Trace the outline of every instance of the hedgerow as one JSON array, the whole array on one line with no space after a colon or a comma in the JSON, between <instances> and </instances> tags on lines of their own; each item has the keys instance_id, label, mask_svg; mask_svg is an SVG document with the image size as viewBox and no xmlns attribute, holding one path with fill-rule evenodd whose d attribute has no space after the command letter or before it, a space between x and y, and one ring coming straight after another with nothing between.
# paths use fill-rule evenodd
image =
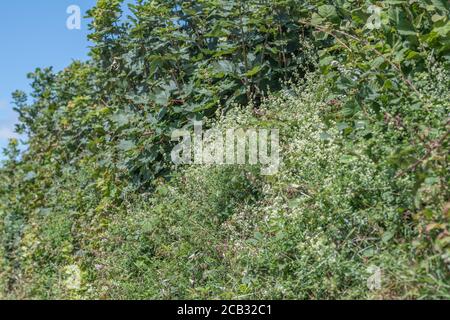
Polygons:
<instances>
[{"instance_id":1,"label":"hedgerow","mask_svg":"<svg viewBox=\"0 0 450 320\"><path fill-rule=\"evenodd\" d=\"M267 1L138 1L130 7L133 15L127 19L120 17L122 0L101 0L87 14L93 19L90 39L95 43L88 63L75 62L62 71L39 69L29 75L33 91L30 98L20 91L13 94L20 120L16 131L27 136L26 151L20 151L18 140L11 140L0 172L0 298L164 299L230 298L285 299L449 298L449 256L448 121L450 96L449 57L449 6L447 1L307 1L287 0ZM280 128L282 165L277 175L263 176L258 166L174 166L170 158L172 130L183 127L189 129L193 120L204 120L208 127L220 130L239 127ZM381 271L381 286L369 289L367 282L375 270Z\"/></svg>"}]
</instances>

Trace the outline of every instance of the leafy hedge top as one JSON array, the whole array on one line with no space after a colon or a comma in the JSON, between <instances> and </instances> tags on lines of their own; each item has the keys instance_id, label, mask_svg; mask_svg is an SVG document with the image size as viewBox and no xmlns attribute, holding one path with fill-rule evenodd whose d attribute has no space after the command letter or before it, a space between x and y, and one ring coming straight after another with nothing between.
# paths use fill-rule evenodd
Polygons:
<instances>
[{"instance_id":1,"label":"leafy hedge top","mask_svg":"<svg viewBox=\"0 0 450 320\"><path fill-rule=\"evenodd\" d=\"M32 157L37 166L50 161L62 166L80 161L92 161L113 180L134 181L137 187L150 186L155 178L169 172L168 152L171 148L169 137L171 130L189 124L190 120L213 117L218 108L223 114L234 104L245 104L251 100L257 105L267 91L279 90L282 81L311 68L311 52L304 43L313 41L320 54L320 66L336 89L330 99L339 98L339 94L348 93L353 97L332 116L352 125L358 120L382 121L386 117L410 117L400 106L404 101L419 108L428 102L416 89L419 74L426 71L427 60L432 59L446 63L450 60L449 4L446 0L338 1L311 0L241 1L220 0L210 1L140 1L130 6L133 15L122 23L121 0L101 0L87 14L93 19L90 39L95 43L89 63L75 63L56 75L49 69L39 70L29 75L33 82L32 104L27 104L23 92L14 94L21 122L18 129L29 134L29 150L23 157ZM417 128L413 125L407 128L413 136Z\"/></svg>"}]
</instances>

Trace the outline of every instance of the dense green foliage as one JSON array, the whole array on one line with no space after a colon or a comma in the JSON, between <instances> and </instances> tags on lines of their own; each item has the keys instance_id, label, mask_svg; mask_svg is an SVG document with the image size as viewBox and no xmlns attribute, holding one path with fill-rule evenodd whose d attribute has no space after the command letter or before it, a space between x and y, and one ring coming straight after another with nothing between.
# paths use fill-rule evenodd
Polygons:
<instances>
[{"instance_id":1,"label":"dense green foliage","mask_svg":"<svg viewBox=\"0 0 450 320\"><path fill-rule=\"evenodd\" d=\"M133 15L124 21L120 16L122 0L100 0L88 13L92 20L91 40L95 43L88 63L75 62L59 73L38 69L30 75L33 91L31 100L20 92L13 93L20 119L17 132L27 134L27 150L20 153L17 141L11 140L0 174L0 298L300 298L450 298L450 263L448 146L450 86L450 6L446 0L332 1L319 0L229 1L225 0L179 1L138 1L130 7ZM262 177L256 165L175 167L170 163L171 131L205 118L211 127L223 130L236 127L280 128L283 163L279 174ZM382 287L369 291L366 281L374 267L382 271Z\"/></svg>"}]
</instances>

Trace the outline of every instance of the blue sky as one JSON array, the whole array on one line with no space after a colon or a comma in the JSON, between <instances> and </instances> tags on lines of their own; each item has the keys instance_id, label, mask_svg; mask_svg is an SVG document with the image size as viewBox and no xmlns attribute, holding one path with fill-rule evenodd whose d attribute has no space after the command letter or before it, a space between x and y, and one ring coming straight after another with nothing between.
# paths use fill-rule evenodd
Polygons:
<instances>
[{"instance_id":1,"label":"blue sky","mask_svg":"<svg viewBox=\"0 0 450 320\"><path fill-rule=\"evenodd\" d=\"M95 4L96 0L1 0L0 5L0 133L0 150L7 145L8 138L14 137L14 123L18 120L11 106L11 94L16 88L29 93L29 82L26 75L37 67L44 67L53 66L55 70L61 70L73 60L86 60L89 44L87 40L88 29L87 27L88 21L82 19L81 30L68 30L65 23L69 15L65 12L70 5L78 5L83 13Z\"/></svg>"}]
</instances>

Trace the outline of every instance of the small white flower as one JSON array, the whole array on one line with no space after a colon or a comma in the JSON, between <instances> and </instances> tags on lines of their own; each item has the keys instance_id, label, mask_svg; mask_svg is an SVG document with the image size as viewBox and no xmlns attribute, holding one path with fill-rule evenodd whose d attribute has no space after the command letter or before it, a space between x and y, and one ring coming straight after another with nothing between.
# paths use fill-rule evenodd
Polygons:
<instances>
[{"instance_id":1,"label":"small white flower","mask_svg":"<svg viewBox=\"0 0 450 320\"><path fill-rule=\"evenodd\" d=\"M76 265L69 265L64 268L64 271L65 279L64 283L67 289L72 290L79 290L81 286L81 283L82 277L80 268Z\"/></svg>"}]
</instances>

